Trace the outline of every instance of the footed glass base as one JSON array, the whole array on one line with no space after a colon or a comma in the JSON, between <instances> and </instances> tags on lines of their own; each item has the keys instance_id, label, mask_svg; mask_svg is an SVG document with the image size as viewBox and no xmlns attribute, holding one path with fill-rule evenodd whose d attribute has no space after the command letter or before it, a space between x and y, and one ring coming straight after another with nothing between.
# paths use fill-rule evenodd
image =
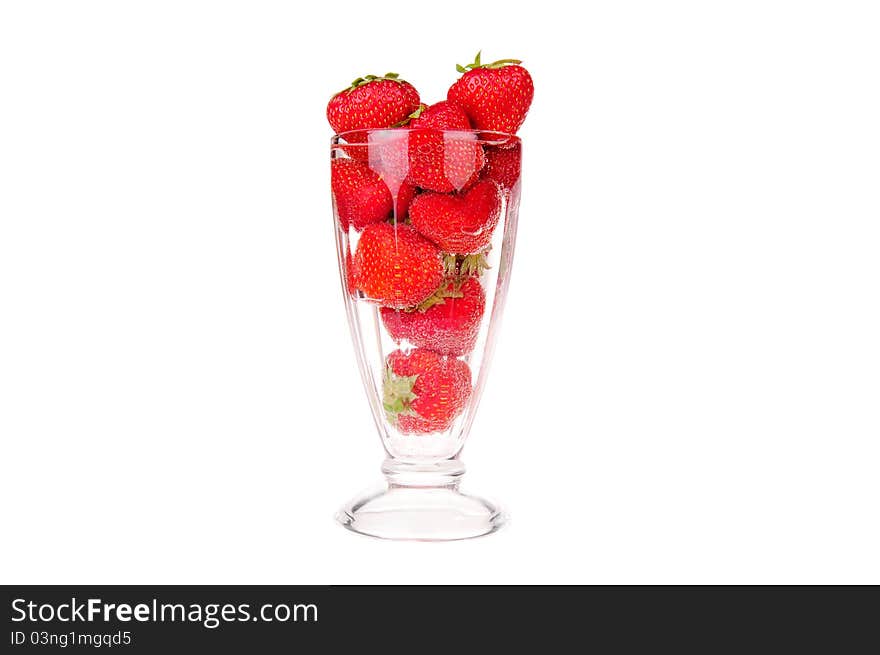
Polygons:
<instances>
[{"instance_id":1,"label":"footed glass base","mask_svg":"<svg viewBox=\"0 0 880 655\"><path fill-rule=\"evenodd\" d=\"M498 505L481 498L460 493L456 485L442 486L401 486L391 483L386 486L358 496L343 508L335 517L343 526L354 532L383 539L429 541L463 540L490 534L501 528L506 523L506 516Z\"/></svg>"}]
</instances>

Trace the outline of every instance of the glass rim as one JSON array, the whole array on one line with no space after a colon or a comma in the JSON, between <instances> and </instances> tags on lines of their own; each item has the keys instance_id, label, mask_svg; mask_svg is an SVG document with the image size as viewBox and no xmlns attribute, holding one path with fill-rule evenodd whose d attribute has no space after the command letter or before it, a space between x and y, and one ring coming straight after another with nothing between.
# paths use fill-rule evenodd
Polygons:
<instances>
[{"instance_id":1,"label":"glass rim","mask_svg":"<svg viewBox=\"0 0 880 655\"><path fill-rule=\"evenodd\" d=\"M349 141L348 137L365 133L385 133L418 132L428 130L445 134L474 135L473 142L485 145L507 145L520 144L522 139L514 134L492 130L469 129L465 130L457 130L434 128L422 128L399 127L395 128L369 128L349 130L334 134L331 138L331 147L337 147L341 145L369 147L370 142Z\"/></svg>"}]
</instances>

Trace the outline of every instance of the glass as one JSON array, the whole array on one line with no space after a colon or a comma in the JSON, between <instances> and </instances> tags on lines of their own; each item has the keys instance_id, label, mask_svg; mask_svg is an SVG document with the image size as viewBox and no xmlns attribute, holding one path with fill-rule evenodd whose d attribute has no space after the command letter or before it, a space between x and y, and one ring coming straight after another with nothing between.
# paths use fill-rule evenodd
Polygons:
<instances>
[{"instance_id":1,"label":"glass","mask_svg":"<svg viewBox=\"0 0 880 655\"><path fill-rule=\"evenodd\" d=\"M331 145L331 181L338 260L345 306L361 376L386 455L382 468L387 484L353 498L336 516L340 523L355 532L390 539L441 540L464 539L494 532L505 522L505 515L496 503L460 492L459 483L465 469L459 458L474 419L487 375L508 289L519 208L521 142L516 136L493 132L398 128L349 132L334 136Z\"/></svg>"}]
</instances>

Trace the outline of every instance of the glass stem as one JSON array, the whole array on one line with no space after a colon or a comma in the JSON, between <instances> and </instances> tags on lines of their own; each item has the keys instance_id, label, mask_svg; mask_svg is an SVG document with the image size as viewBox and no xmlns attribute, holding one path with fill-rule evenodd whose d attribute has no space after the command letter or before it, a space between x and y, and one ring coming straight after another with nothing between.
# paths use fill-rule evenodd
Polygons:
<instances>
[{"instance_id":1,"label":"glass stem","mask_svg":"<svg viewBox=\"0 0 880 655\"><path fill-rule=\"evenodd\" d=\"M382 471L391 487L444 487L457 489L461 477L466 470L464 464L456 458L420 463L408 462L388 457L382 464Z\"/></svg>"}]
</instances>

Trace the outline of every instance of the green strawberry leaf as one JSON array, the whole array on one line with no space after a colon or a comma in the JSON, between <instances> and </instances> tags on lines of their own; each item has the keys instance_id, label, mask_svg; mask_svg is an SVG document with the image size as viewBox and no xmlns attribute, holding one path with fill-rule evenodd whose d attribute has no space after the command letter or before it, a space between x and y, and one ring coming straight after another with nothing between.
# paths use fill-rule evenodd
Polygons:
<instances>
[{"instance_id":1,"label":"green strawberry leaf","mask_svg":"<svg viewBox=\"0 0 880 655\"><path fill-rule=\"evenodd\" d=\"M487 269L491 268L487 259L488 250L484 252L467 255L463 258L459 266L460 278L466 278L472 276L481 276Z\"/></svg>"},{"instance_id":2,"label":"green strawberry leaf","mask_svg":"<svg viewBox=\"0 0 880 655\"><path fill-rule=\"evenodd\" d=\"M363 86L371 82L380 80L395 81L401 83L406 83L406 80L399 79L399 73L387 73L383 76L379 76L370 74L362 77L359 77L352 81L349 87L338 93L349 93L358 87Z\"/></svg>"},{"instance_id":3,"label":"green strawberry leaf","mask_svg":"<svg viewBox=\"0 0 880 655\"><path fill-rule=\"evenodd\" d=\"M517 65L522 63L522 60L516 59L503 59L490 63L484 65L481 61L481 50L476 55L473 62L465 66L462 66L456 63L456 70L460 73L465 73L472 70L481 69L495 69L502 68L503 66L512 64Z\"/></svg>"},{"instance_id":4,"label":"green strawberry leaf","mask_svg":"<svg viewBox=\"0 0 880 655\"><path fill-rule=\"evenodd\" d=\"M444 272L444 276L448 278L453 278L458 276L458 257L454 254L446 254L443 256Z\"/></svg>"},{"instance_id":5,"label":"green strawberry leaf","mask_svg":"<svg viewBox=\"0 0 880 655\"><path fill-rule=\"evenodd\" d=\"M491 268L488 262L487 256L491 248L491 246L482 252L466 255L445 254L443 258L444 270L444 274L446 278L454 280L457 286L461 285L466 278L474 276L478 277L482 275L486 270Z\"/></svg>"},{"instance_id":6,"label":"green strawberry leaf","mask_svg":"<svg viewBox=\"0 0 880 655\"><path fill-rule=\"evenodd\" d=\"M409 376L399 376L393 372L390 366L386 366L383 382L383 407L389 422L396 425L399 416L416 414L411 408L411 403L417 396L412 390L419 375Z\"/></svg>"},{"instance_id":7,"label":"green strawberry leaf","mask_svg":"<svg viewBox=\"0 0 880 655\"><path fill-rule=\"evenodd\" d=\"M514 65L518 65L522 63L522 60L514 59L501 59L490 64L486 64L479 67L490 69L494 69L501 68L506 65L510 64Z\"/></svg>"},{"instance_id":8,"label":"green strawberry leaf","mask_svg":"<svg viewBox=\"0 0 880 655\"><path fill-rule=\"evenodd\" d=\"M439 289L411 311L415 311L424 312L436 305L444 304L447 298L460 298L464 295L455 285L451 285L444 283Z\"/></svg>"}]
</instances>

